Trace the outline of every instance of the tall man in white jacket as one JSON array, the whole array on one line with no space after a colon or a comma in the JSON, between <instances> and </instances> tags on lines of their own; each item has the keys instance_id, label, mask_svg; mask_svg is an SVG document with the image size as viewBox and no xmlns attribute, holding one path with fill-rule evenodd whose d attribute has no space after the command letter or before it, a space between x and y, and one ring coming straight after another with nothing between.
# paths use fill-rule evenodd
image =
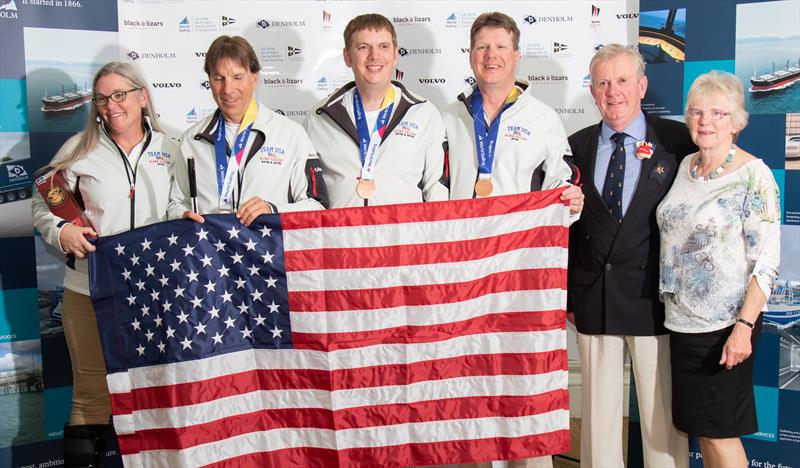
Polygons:
<instances>
[{"instance_id":1,"label":"tall man in white jacket","mask_svg":"<svg viewBox=\"0 0 800 468\"><path fill-rule=\"evenodd\" d=\"M449 178L444 179L449 185L451 199L460 199L515 194L564 186L577 181L570 164L565 161L569 148L564 128L555 111L534 97L529 91L526 84L515 80L516 67L520 59L519 44L520 31L512 18L502 13L495 12L481 14L473 23L470 34L470 64L477 82L445 110L444 117L449 147ZM571 186L563 192L562 199L569 199L572 221L576 220L583 206L583 195L579 187ZM553 467L550 455L526 460L515 460L508 463L508 467ZM486 463L478 465L482 468L491 465Z\"/></svg>"},{"instance_id":2,"label":"tall man in white jacket","mask_svg":"<svg viewBox=\"0 0 800 468\"><path fill-rule=\"evenodd\" d=\"M364 14L352 19L345 28L343 57L346 65L353 70L353 80L313 107L305 123L306 129L318 152L332 208L417 202L448 199L447 189L441 182L444 166L444 127L438 110L429 102L409 92L401 83L390 81L398 58L396 33L391 22L380 14Z\"/></svg>"},{"instance_id":3,"label":"tall man in white jacket","mask_svg":"<svg viewBox=\"0 0 800 468\"><path fill-rule=\"evenodd\" d=\"M218 107L216 112L188 129L182 137L181 156L175 163L175 182L171 204L171 213L179 208L186 217L202 222L202 213L234 212L243 224L248 225L259 215L281 211L292 211L322 209L327 197L314 147L300 125L258 103L255 96L260 66L257 56L250 44L242 37L219 36L209 47L204 64L213 97ZM188 159L194 159L197 187L196 207L190 197Z\"/></svg>"},{"instance_id":4,"label":"tall man in white jacket","mask_svg":"<svg viewBox=\"0 0 800 468\"><path fill-rule=\"evenodd\" d=\"M519 42L520 33L514 19L502 13L494 12L481 14L472 25L471 32L470 64L477 82L445 110L444 117L449 148L449 177L450 199L459 199L512 194L560 187L577 181L570 164L563 157L570 154L564 127L555 111L532 95L526 83L518 82L515 77L516 67L520 59ZM573 185L564 192L563 199L570 199L570 210L575 218L583 206L583 195L579 187Z\"/></svg>"}]
</instances>

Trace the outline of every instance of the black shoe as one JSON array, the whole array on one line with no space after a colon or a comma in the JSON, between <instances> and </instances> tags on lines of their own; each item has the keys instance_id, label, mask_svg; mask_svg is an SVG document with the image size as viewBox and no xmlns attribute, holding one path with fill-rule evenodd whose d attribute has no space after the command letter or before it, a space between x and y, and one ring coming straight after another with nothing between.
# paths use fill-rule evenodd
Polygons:
<instances>
[{"instance_id":1,"label":"black shoe","mask_svg":"<svg viewBox=\"0 0 800 468\"><path fill-rule=\"evenodd\" d=\"M64 430L64 466L67 468L100 468L104 466L106 449L106 437L109 427L108 425L65 425Z\"/></svg>"}]
</instances>

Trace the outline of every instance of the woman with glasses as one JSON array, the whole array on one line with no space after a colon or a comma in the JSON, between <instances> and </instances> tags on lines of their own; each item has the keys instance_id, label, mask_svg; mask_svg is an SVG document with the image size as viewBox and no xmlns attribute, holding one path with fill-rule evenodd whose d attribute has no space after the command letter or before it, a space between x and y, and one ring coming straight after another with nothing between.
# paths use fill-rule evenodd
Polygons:
<instances>
[{"instance_id":1,"label":"woman with glasses","mask_svg":"<svg viewBox=\"0 0 800 468\"><path fill-rule=\"evenodd\" d=\"M736 138L747 123L742 84L733 74L712 72L697 77L688 93L685 113L688 130L700 151L683 159L673 186L656 211L661 237L660 290L666 309L665 325L671 332L670 340L673 395L673 422L678 429L699 438L704 464L711 467L747 467L748 461L739 436L758 431L752 382L753 354L761 328L761 315L776 277L780 258L780 212L778 188L769 168L759 159L735 145Z\"/></svg>"},{"instance_id":2,"label":"woman with glasses","mask_svg":"<svg viewBox=\"0 0 800 468\"><path fill-rule=\"evenodd\" d=\"M62 320L73 371L73 390L71 414L64 431L64 466L100 466L105 454L105 438L111 412L106 376L94 309L90 300L86 256L96 249L86 238L110 235L167 219L167 209L172 178L171 169L178 152L177 143L162 133L158 125L145 82L130 64L111 62L102 67L93 78L93 97L88 122L84 130L70 138L59 150L51 162L53 170L61 172L68 186L82 205L85 227L73 224L51 213L38 191L33 198L33 219L44 240L67 254L62 309Z\"/></svg>"}]
</instances>

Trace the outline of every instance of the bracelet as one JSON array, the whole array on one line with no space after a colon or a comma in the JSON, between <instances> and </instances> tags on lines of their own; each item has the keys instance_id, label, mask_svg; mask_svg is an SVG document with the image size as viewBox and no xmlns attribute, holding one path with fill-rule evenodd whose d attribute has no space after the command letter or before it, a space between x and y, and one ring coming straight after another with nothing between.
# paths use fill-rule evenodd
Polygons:
<instances>
[{"instance_id":1,"label":"bracelet","mask_svg":"<svg viewBox=\"0 0 800 468\"><path fill-rule=\"evenodd\" d=\"M745 325L751 329L754 329L754 324L744 319L740 318L738 318L737 321L737 323L741 323Z\"/></svg>"}]
</instances>

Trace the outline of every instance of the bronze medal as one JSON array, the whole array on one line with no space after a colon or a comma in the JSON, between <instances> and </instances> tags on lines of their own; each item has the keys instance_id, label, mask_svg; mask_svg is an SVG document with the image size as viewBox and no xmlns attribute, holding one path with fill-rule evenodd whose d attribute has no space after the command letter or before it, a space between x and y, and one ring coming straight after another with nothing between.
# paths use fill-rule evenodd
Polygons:
<instances>
[{"instance_id":1,"label":"bronze medal","mask_svg":"<svg viewBox=\"0 0 800 468\"><path fill-rule=\"evenodd\" d=\"M492 194L493 189L493 185L491 179L487 178L479 178L475 185L475 192L478 197L487 197Z\"/></svg>"},{"instance_id":2,"label":"bronze medal","mask_svg":"<svg viewBox=\"0 0 800 468\"><path fill-rule=\"evenodd\" d=\"M361 179L358 183L356 188L356 192L359 197L363 199L368 199L373 196L376 190L376 185L373 179Z\"/></svg>"}]
</instances>

